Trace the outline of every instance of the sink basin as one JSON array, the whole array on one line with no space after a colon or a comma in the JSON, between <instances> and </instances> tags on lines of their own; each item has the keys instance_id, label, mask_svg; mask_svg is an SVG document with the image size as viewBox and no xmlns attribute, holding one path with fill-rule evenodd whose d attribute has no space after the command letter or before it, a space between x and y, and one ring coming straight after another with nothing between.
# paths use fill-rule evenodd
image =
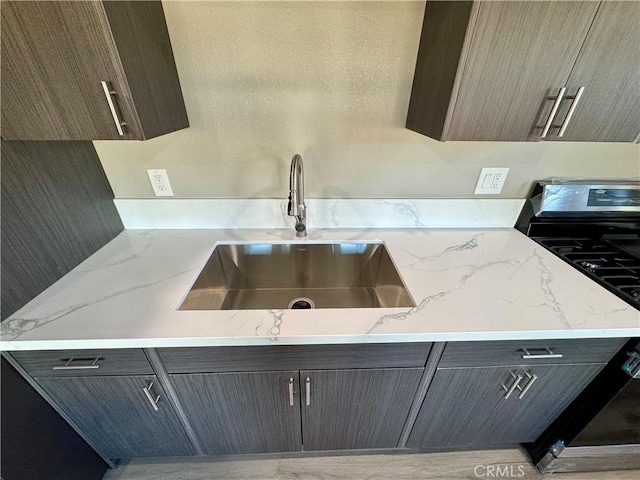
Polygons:
<instances>
[{"instance_id":1,"label":"sink basin","mask_svg":"<svg viewBox=\"0 0 640 480\"><path fill-rule=\"evenodd\" d=\"M366 308L411 307L415 305L408 293L384 245L379 243L283 244L262 244L224 244L216 247L180 306L178 310L230 310L308 308Z\"/></svg>"}]
</instances>

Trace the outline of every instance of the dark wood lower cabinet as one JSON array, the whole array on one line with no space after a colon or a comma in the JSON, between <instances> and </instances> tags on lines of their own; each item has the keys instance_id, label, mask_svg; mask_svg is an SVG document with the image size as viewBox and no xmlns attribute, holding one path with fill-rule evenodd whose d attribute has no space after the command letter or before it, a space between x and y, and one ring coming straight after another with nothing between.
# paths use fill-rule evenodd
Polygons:
<instances>
[{"instance_id":1,"label":"dark wood lower cabinet","mask_svg":"<svg viewBox=\"0 0 640 480\"><path fill-rule=\"evenodd\" d=\"M303 386L303 442L305 450L327 450L381 448L395 448L416 392L423 368L404 368L400 369L332 370L300 371L300 379Z\"/></svg>"},{"instance_id":2,"label":"dark wood lower cabinet","mask_svg":"<svg viewBox=\"0 0 640 480\"><path fill-rule=\"evenodd\" d=\"M154 376L111 376L48 378L35 379L42 387L76 424L102 454L112 459L139 457L195 455L195 451L187 437L181 424L172 407L166 399L165 394ZM153 406L143 389L148 387L153 382L150 394L153 399L157 398L157 411Z\"/></svg>"},{"instance_id":3,"label":"dark wood lower cabinet","mask_svg":"<svg viewBox=\"0 0 640 480\"><path fill-rule=\"evenodd\" d=\"M248 453L287 452L305 450L328 450L396 447L422 374L423 368L400 368L392 369L305 370L299 371L190 374L169 375L180 401L206 455Z\"/></svg>"},{"instance_id":4,"label":"dark wood lower cabinet","mask_svg":"<svg viewBox=\"0 0 640 480\"><path fill-rule=\"evenodd\" d=\"M443 368L438 369L421 409L407 444L411 448L433 448L517 444L535 440L602 368L603 364L574 364L531 367L513 366L487 367ZM520 374L522 378L507 399L507 390L513 386Z\"/></svg>"},{"instance_id":5,"label":"dark wood lower cabinet","mask_svg":"<svg viewBox=\"0 0 640 480\"><path fill-rule=\"evenodd\" d=\"M104 457L114 459L155 456L216 455L397 448L406 423L413 423L405 448L420 449L475 448L524 443L535 441L605 365L609 345L590 361L573 362L582 343L553 347L562 352L552 358L564 364L535 364L549 356L527 355L522 364L502 364L506 355L523 357L522 348L512 343L501 345L478 344L475 354L482 356L484 350L504 350L503 354L483 356L490 365L473 366L466 364L470 353L463 344L452 344L446 347L432 378L423 367L405 367L326 369L324 361L316 361L317 368L291 368L293 360L288 359L278 371L276 357L266 357L274 370L255 371L167 372L161 358L152 351L145 352L150 363L138 361L135 372L123 373L123 365L141 356L141 351L86 351L40 352L14 355L51 399ZM68 357L76 358L76 364L62 368L83 368L82 359L101 358L101 376L90 376L86 370L78 370L74 376L58 376L60 364ZM414 423L414 402L423 402ZM157 375L144 373L151 367ZM168 399L157 377L170 395ZM250 361L257 365L257 355Z\"/></svg>"},{"instance_id":6,"label":"dark wood lower cabinet","mask_svg":"<svg viewBox=\"0 0 640 480\"><path fill-rule=\"evenodd\" d=\"M520 400L517 394L521 393L518 389L514 392L513 401L505 401L501 406L498 421L489 423L483 432L483 436L480 441L489 444L490 439L497 439L502 443L508 444L525 443L535 441L569 404L593 379L605 365L599 364L578 364L574 365L558 365L539 367L529 367L521 370L526 374L521 384L525 387L530 380L526 373L537 375L537 380Z\"/></svg>"},{"instance_id":7,"label":"dark wood lower cabinet","mask_svg":"<svg viewBox=\"0 0 640 480\"><path fill-rule=\"evenodd\" d=\"M230 373L176 374L170 376L180 401L206 455L245 453L284 452L301 450L302 446L300 423L300 404L298 370L294 371Z\"/></svg>"}]
</instances>

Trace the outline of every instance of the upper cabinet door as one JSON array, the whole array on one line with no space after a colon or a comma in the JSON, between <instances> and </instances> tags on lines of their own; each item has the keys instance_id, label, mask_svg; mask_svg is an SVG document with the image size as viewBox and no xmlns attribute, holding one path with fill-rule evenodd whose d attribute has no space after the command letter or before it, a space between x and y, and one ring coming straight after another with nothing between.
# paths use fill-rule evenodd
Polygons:
<instances>
[{"instance_id":1,"label":"upper cabinet door","mask_svg":"<svg viewBox=\"0 0 640 480\"><path fill-rule=\"evenodd\" d=\"M595 2L526 2L479 2L476 22L471 35L467 60L461 65L462 71L459 91L453 107L447 140L492 140L515 141L532 140L541 137L541 129L535 128L546 119L545 111L554 103L549 97L555 94L565 83L598 6Z\"/></svg>"},{"instance_id":2,"label":"upper cabinet door","mask_svg":"<svg viewBox=\"0 0 640 480\"><path fill-rule=\"evenodd\" d=\"M161 2L86 2L60 1L52 2L2 2L2 138L6 140L84 140L107 139L145 139L189 126L162 9Z\"/></svg>"},{"instance_id":3,"label":"upper cabinet door","mask_svg":"<svg viewBox=\"0 0 640 480\"><path fill-rule=\"evenodd\" d=\"M407 121L408 128L441 140L523 141L538 139L543 129L537 127L547 117L553 103L552 98L565 83L598 7L596 2L523 2L431 2L427 2L421 41ZM442 72L443 68L449 72L445 78ZM455 71L450 65L455 62Z\"/></svg>"},{"instance_id":4,"label":"upper cabinet door","mask_svg":"<svg viewBox=\"0 0 640 480\"><path fill-rule=\"evenodd\" d=\"M604 1L601 5L567 82L567 87L571 89L570 93L575 93L579 87L585 87L570 119L565 118L571 104L570 100L565 101L559 118L567 124L563 137L552 137L553 140L580 141L634 142L640 132L640 3L633 1Z\"/></svg>"}]
</instances>

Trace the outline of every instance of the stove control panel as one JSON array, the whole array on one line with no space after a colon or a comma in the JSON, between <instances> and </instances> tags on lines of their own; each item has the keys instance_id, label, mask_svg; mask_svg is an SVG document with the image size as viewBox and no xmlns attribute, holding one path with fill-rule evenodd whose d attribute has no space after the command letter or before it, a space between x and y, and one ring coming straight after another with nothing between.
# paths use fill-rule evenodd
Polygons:
<instances>
[{"instance_id":1,"label":"stove control panel","mask_svg":"<svg viewBox=\"0 0 640 480\"><path fill-rule=\"evenodd\" d=\"M609 214L614 215L640 215L640 182L634 182L615 184L569 183L539 183L531 200L534 209L535 217L576 215L580 216Z\"/></svg>"}]
</instances>

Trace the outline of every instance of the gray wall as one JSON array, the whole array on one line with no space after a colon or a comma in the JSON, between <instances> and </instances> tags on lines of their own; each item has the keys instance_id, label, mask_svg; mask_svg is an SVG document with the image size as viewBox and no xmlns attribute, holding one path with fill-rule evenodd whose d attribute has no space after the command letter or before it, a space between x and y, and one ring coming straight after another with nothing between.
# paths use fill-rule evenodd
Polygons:
<instances>
[{"instance_id":1,"label":"gray wall","mask_svg":"<svg viewBox=\"0 0 640 480\"><path fill-rule=\"evenodd\" d=\"M502 197L525 197L533 180L553 176L624 178L640 176L640 146L636 144L549 143L438 142L404 129L425 2L190 2L164 1L163 4L191 125L188 129L144 142L93 142L117 198L153 197L146 168L167 168L176 197L235 197L272 198L286 195L289 159L296 152L303 154L307 176L307 196L316 198L353 197L470 197L482 166L505 166L511 168Z\"/></svg>"}]
</instances>

